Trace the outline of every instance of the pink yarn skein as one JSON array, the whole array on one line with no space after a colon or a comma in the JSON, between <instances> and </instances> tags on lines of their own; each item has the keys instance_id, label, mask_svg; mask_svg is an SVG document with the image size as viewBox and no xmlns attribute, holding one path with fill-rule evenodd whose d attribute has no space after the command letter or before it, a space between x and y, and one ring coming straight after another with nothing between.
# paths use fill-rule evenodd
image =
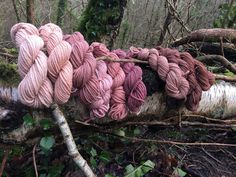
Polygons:
<instances>
[{"instance_id":1,"label":"pink yarn skein","mask_svg":"<svg viewBox=\"0 0 236 177\"><path fill-rule=\"evenodd\" d=\"M166 82L166 83L165 89L168 96L178 99L186 99L189 89L189 84L185 77L185 74L176 63L168 63L168 59L164 56L160 56L158 51L155 49L146 49L131 47L129 52L131 57L132 57L144 60L148 60L149 63L152 69L156 70L160 78L161 79ZM172 54L171 57L173 56Z\"/></svg>"},{"instance_id":2,"label":"pink yarn skein","mask_svg":"<svg viewBox=\"0 0 236 177\"><path fill-rule=\"evenodd\" d=\"M111 91L110 110L108 115L113 119L115 120L119 120L125 118L128 112L128 110L125 103L126 99L125 98L125 92L123 86L123 85L125 78L125 74L119 63L115 62L108 62L107 65L108 69L108 73L111 77L113 79L113 83L111 87ZM93 49L93 53L95 57L107 56L113 58L113 59L117 59L119 58L116 54L109 51L104 44L96 42L95 42L90 45Z\"/></svg>"},{"instance_id":3,"label":"pink yarn skein","mask_svg":"<svg viewBox=\"0 0 236 177\"><path fill-rule=\"evenodd\" d=\"M127 98L127 105L130 111L136 113L140 111L141 106L144 102L145 98L146 98L147 94L146 86L144 84L142 80L142 69L138 66L133 63L124 63L122 66L123 69L126 75L124 83L124 88ZM118 49L113 51L115 53L120 57L118 58L128 58L130 57L128 53L127 55L126 52L121 50L122 49Z\"/></svg>"},{"instance_id":4,"label":"pink yarn skein","mask_svg":"<svg viewBox=\"0 0 236 177\"><path fill-rule=\"evenodd\" d=\"M49 55L48 60L48 75L50 79L54 84L54 99L56 103L61 104L67 102L70 96L72 87L73 68L72 65L69 60L72 49L68 42L64 41L63 39L63 35L62 31L59 26L55 25L56 24L49 23L39 28L40 35L44 41L45 43L46 48Z\"/></svg>"},{"instance_id":5,"label":"pink yarn skein","mask_svg":"<svg viewBox=\"0 0 236 177\"><path fill-rule=\"evenodd\" d=\"M90 48L88 44L85 40L82 34L78 32L73 33L75 34L64 36L65 40L69 42L72 47L72 52L70 58L72 64L74 69L73 78L73 83L74 87L78 89L79 97L83 103L89 106L90 112L90 116L99 118L104 117L109 108L108 98L110 98L110 90L109 88L112 84L112 80L106 74L106 67L103 62L99 62L98 65L94 56L92 52L93 48Z\"/></svg>"},{"instance_id":6,"label":"pink yarn skein","mask_svg":"<svg viewBox=\"0 0 236 177\"><path fill-rule=\"evenodd\" d=\"M16 44L19 49L18 63L18 67L19 73L22 79L18 87L19 96L22 103L28 106L36 108L49 107L52 103L53 87L50 80L47 77L47 56L41 51L44 45L43 40L39 37L39 33L37 28L31 24L25 23L18 23L11 28L11 38Z\"/></svg>"}]
</instances>

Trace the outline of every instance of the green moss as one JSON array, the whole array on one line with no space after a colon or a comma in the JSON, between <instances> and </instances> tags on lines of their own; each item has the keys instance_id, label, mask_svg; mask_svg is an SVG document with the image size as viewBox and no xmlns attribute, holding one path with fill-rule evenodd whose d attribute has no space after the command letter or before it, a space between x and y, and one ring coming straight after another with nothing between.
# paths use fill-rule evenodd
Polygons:
<instances>
[{"instance_id":1,"label":"green moss","mask_svg":"<svg viewBox=\"0 0 236 177\"><path fill-rule=\"evenodd\" d=\"M85 11L82 14L79 20L78 29L85 37L89 42L98 41L100 41L103 36L108 34L112 30L113 30L116 25L119 24L121 16L122 1L118 0L90 0Z\"/></svg>"},{"instance_id":2,"label":"green moss","mask_svg":"<svg viewBox=\"0 0 236 177\"><path fill-rule=\"evenodd\" d=\"M17 85L19 83L20 79L20 78L17 71L17 65L15 64L11 64L3 62L0 61L0 80L1 82L6 84Z\"/></svg>"}]
</instances>

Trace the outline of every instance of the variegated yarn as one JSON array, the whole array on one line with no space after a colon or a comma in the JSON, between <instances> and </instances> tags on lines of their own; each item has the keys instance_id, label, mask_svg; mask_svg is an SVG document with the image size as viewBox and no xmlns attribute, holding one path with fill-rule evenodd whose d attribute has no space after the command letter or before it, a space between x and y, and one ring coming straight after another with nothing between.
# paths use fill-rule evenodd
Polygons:
<instances>
[{"instance_id":1,"label":"variegated yarn","mask_svg":"<svg viewBox=\"0 0 236 177\"><path fill-rule=\"evenodd\" d=\"M12 40L16 43L16 45L19 49L18 63L18 67L19 73L22 79L18 87L19 96L22 103L28 106L36 108L49 107L53 101L52 96L53 98L53 87L51 81L47 77L47 71L48 67L47 62L47 57L42 50L44 45L44 41L39 37L39 33L37 28L31 24L25 23L18 23L11 28L11 36Z\"/></svg>"}]
</instances>

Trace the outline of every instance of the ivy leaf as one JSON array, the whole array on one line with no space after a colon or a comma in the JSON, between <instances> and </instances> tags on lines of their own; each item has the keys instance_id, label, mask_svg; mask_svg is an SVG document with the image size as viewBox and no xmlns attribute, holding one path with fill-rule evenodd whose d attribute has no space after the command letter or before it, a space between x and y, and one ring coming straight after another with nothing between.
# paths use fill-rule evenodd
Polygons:
<instances>
[{"instance_id":1,"label":"ivy leaf","mask_svg":"<svg viewBox=\"0 0 236 177\"><path fill-rule=\"evenodd\" d=\"M94 157L90 157L90 163L95 169L97 166L97 162Z\"/></svg>"},{"instance_id":2,"label":"ivy leaf","mask_svg":"<svg viewBox=\"0 0 236 177\"><path fill-rule=\"evenodd\" d=\"M42 119L40 122L40 124L44 130L47 130L51 128L52 124L52 122L48 119Z\"/></svg>"},{"instance_id":3,"label":"ivy leaf","mask_svg":"<svg viewBox=\"0 0 236 177\"><path fill-rule=\"evenodd\" d=\"M93 157L97 156L97 152L92 146L90 153L92 157Z\"/></svg>"},{"instance_id":4,"label":"ivy leaf","mask_svg":"<svg viewBox=\"0 0 236 177\"><path fill-rule=\"evenodd\" d=\"M40 146L43 151L43 152L48 153L51 149L55 143L55 140L53 136L46 136L48 137L43 137L40 141Z\"/></svg>"},{"instance_id":5,"label":"ivy leaf","mask_svg":"<svg viewBox=\"0 0 236 177\"><path fill-rule=\"evenodd\" d=\"M181 177L184 177L188 174L186 172L179 168L175 168L175 173Z\"/></svg>"},{"instance_id":6,"label":"ivy leaf","mask_svg":"<svg viewBox=\"0 0 236 177\"><path fill-rule=\"evenodd\" d=\"M34 125L35 122L32 116L28 113L23 116L24 124L28 126L30 126Z\"/></svg>"},{"instance_id":7,"label":"ivy leaf","mask_svg":"<svg viewBox=\"0 0 236 177\"><path fill-rule=\"evenodd\" d=\"M133 135L140 135L141 132L139 128L137 127L135 128L133 133L135 134Z\"/></svg>"},{"instance_id":8,"label":"ivy leaf","mask_svg":"<svg viewBox=\"0 0 236 177\"><path fill-rule=\"evenodd\" d=\"M126 165L125 171L126 169L125 173L125 177L141 177L143 176L153 169L155 165L152 161L148 160L147 161L143 163L143 164L136 168L134 168L131 164L127 166Z\"/></svg>"},{"instance_id":9,"label":"ivy leaf","mask_svg":"<svg viewBox=\"0 0 236 177\"><path fill-rule=\"evenodd\" d=\"M99 154L99 159L106 164L110 162L111 160L110 153L106 151L102 151L100 155Z\"/></svg>"}]
</instances>

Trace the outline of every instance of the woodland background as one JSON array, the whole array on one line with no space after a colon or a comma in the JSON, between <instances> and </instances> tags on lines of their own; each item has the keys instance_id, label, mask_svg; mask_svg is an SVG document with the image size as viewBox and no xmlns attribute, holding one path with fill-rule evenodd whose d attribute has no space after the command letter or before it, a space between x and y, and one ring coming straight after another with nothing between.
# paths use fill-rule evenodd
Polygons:
<instances>
[{"instance_id":1,"label":"woodland background","mask_svg":"<svg viewBox=\"0 0 236 177\"><path fill-rule=\"evenodd\" d=\"M166 47L171 47L175 41L189 34L194 30L216 28L236 28L236 0L0 0L0 94L2 90L2 82L15 86L19 83L17 72L17 50L10 38L10 30L13 25L19 22L29 22L38 27L49 22L56 23L62 28L64 33L72 33L78 30L83 34L88 42L99 41L104 43L111 49L119 48L127 49L131 46L142 47L155 47L159 45ZM172 122L162 122L156 125L148 124L132 124L132 122L107 124L103 127L99 125L77 123L74 107L66 106L63 110L67 118L77 145L80 152L98 176L114 177L118 176L135 177L147 176L184 177L227 176L234 177L236 173L236 151L235 147L214 146L215 142L235 144L236 140L235 120L219 120L198 116L193 117L181 127ZM21 107L13 108L22 112L17 115L3 116L4 110L0 100L0 176L9 177L9 176L26 177L38 176L43 177L79 177L83 175L70 158L67 151L61 135L50 116L37 120L34 111L21 109ZM234 66L236 51L235 44L224 43L215 40L206 42L202 41L176 46L181 51L189 51L193 56L198 57L213 53L216 58L226 57ZM28 133L26 139L17 141L3 139L13 130L19 128L22 124L35 130ZM233 76L235 81L236 67L234 70L226 69L220 62L215 65L207 68L213 71L222 73L227 76ZM157 140L177 141L193 143L198 142L211 142L213 146L189 146L185 144L163 143ZM42 113L38 111L37 115Z\"/></svg>"}]
</instances>

